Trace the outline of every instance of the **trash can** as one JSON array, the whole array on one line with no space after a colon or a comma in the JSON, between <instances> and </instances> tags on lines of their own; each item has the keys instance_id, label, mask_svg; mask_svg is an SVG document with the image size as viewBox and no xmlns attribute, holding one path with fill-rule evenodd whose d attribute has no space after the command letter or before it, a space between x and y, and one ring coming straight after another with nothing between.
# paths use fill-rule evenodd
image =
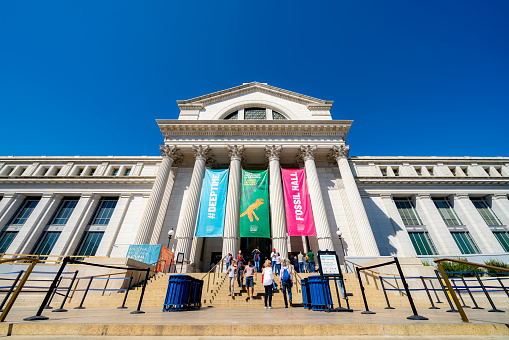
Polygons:
<instances>
[{"instance_id":1,"label":"trash can","mask_svg":"<svg viewBox=\"0 0 509 340\"><path fill-rule=\"evenodd\" d=\"M199 308L201 307L201 300L203 285L204 281L202 280L197 279L193 278L192 280L191 289L191 293L189 303L190 307Z\"/></svg>"},{"instance_id":2,"label":"trash can","mask_svg":"<svg viewBox=\"0 0 509 340\"><path fill-rule=\"evenodd\" d=\"M310 309L311 307L311 300L309 286L308 280L306 277L305 279L301 279L301 286L303 303L303 307L306 309Z\"/></svg>"},{"instance_id":3,"label":"trash can","mask_svg":"<svg viewBox=\"0 0 509 340\"><path fill-rule=\"evenodd\" d=\"M193 277L186 275L170 275L168 282L168 286L165 301L163 307L163 311L177 311L188 310L190 307L189 302L190 298L190 294L192 291L192 287Z\"/></svg>"},{"instance_id":4,"label":"trash can","mask_svg":"<svg viewBox=\"0 0 509 340\"><path fill-rule=\"evenodd\" d=\"M323 310L327 308L333 308L333 304L332 299L330 288L327 281L322 281L319 275L315 275L317 276L312 276L308 277L308 281L309 289L311 297L311 310Z\"/></svg>"}]
</instances>

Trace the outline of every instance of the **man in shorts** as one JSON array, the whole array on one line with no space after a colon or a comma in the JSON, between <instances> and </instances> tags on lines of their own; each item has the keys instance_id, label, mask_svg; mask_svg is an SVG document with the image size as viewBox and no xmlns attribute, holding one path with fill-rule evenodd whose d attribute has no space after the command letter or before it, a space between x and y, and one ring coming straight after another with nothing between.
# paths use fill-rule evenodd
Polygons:
<instances>
[{"instance_id":1,"label":"man in shorts","mask_svg":"<svg viewBox=\"0 0 509 340\"><path fill-rule=\"evenodd\" d=\"M253 296L254 292L254 284L253 277L255 281L256 279L256 268L253 264L253 261L249 260L247 265L244 270L244 275L246 279L246 285L247 295L246 301L250 301L250 297L255 297ZM250 287L251 289L251 295L250 292Z\"/></svg>"}]
</instances>

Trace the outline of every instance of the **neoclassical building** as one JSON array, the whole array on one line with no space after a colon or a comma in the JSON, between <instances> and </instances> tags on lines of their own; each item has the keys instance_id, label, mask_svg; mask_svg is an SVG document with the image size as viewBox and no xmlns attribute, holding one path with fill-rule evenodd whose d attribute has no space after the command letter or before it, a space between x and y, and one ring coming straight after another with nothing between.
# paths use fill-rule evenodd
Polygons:
<instances>
[{"instance_id":1,"label":"neoclassical building","mask_svg":"<svg viewBox=\"0 0 509 340\"><path fill-rule=\"evenodd\" d=\"M131 244L168 244L168 231L173 229L175 234L170 243L170 250L184 254L188 270L204 270L227 253L235 254L240 250L248 254L257 246L265 257L273 247L284 257L300 251L334 250L340 255L360 262L380 256L431 257L440 255L474 257L507 257L509 250L509 157L351 157L346 139L353 120L333 120L329 112L333 103L260 83L254 82L187 100L177 101L180 111L178 120L156 120L164 138L160 157L0 157L0 254L74 255L125 257ZM239 237L240 204L243 172L268 169L268 194L270 237ZM228 169L222 237L195 237L206 169ZM304 169L315 235L288 236L287 214L281 169Z\"/></svg>"}]
</instances>

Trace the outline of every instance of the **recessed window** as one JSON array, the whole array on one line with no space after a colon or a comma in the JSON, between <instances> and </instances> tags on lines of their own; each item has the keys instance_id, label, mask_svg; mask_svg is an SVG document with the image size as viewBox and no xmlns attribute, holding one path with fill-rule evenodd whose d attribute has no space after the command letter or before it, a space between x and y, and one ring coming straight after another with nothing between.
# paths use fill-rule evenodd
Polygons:
<instances>
[{"instance_id":1,"label":"recessed window","mask_svg":"<svg viewBox=\"0 0 509 340\"><path fill-rule=\"evenodd\" d=\"M391 168L393 169L393 172L395 176L399 176L399 169L400 168L396 167Z\"/></svg>"},{"instance_id":2,"label":"recessed window","mask_svg":"<svg viewBox=\"0 0 509 340\"><path fill-rule=\"evenodd\" d=\"M427 169L428 173L432 176L434 176L434 172L433 167L427 167Z\"/></svg>"},{"instance_id":3,"label":"recessed window","mask_svg":"<svg viewBox=\"0 0 509 340\"><path fill-rule=\"evenodd\" d=\"M451 172L453 176L457 176L456 168L454 167L449 167L449 169Z\"/></svg>"},{"instance_id":4,"label":"recessed window","mask_svg":"<svg viewBox=\"0 0 509 340\"><path fill-rule=\"evenodd\" d=\"M410 225L423 225L416 210L412 200L409 198L399 198L394 200L395 204L402 219L404 224L407 226Z\"/></svg>"},{"instance_id":5,"label":"recessed window","mask_svg":"<svg viewBox=\"0 0 509 340\"><path fill-rule=\"evenodd\" d=\"M504 251L509 252L509 232L505 231L496 231L495 230L494 235L497 239L504 249Z\"/></svg>"},{"instance_id":6,"label":"recessed window","mask_svg":"<svg viewBox=\"0 0 509 340\"><path fill-rule=\"evenodd\" d=\"M380 167L380 170L382 174L382 176L387 176L387 169L384 167Z\"/></svg>"},{"instance_id":7,"label":"recessed window","mask_svg":"<svg viewBox=\"0 0 509 340\"><path fill-rule=\"evenodd\" d=\"M266 118L266 109L264 108L248 108L244 110L244 119L247 120L265 120Z\"/></svg>"},{"instance_id":8,"label":"recessed window","mask_svg":"<svg viewBox=\"0 0 509 340\"><path fill-rule=\"evenodd\" d=\"M486 200L482 198L478 199L472 199L472 202L478 211L479 213L483 218L487 225L502 225L501 221L498 218L495 214L495 213L491 208Z\"/></svg>"},{"instance_id":9,"label":"recessed window","mask_svg":"<svg viewBox=\"0 0 509 340\"><path fill-rule=\"evenodd\" d=\"M452 235L462 254L479 254L480 250L468 231L463 231L459 232L451 232L451 236Z\"/></svg>"},{"instance_id":10,"label":"recessed window","mask_svg":"<svg viewBox=\"0 0 509 340\"><path fill-rule=\"evenodd\" d=\"M502 176L502 168L500 167L496 167L494 168L496 172Z\"/></svg>"},{"instance_id":11,"label":"recessed window","mask_svg":"<svg viewBox=\"0 0 509 340\"><path fill-rule=\"evenodd\" d=\"M81 176L83 174L84 168L78 168L78 172L77 172L76 176Z\"/></svg>"},{"instance_id":12,"label":"recessed window","mask_svg":"<svg viewBox=\"0 0 509 340\"><path fill-rule=\"evenodd\" d=\"M90 172L88 176L93 176L96 170L96 168L91 168Z\"/></svg>"},{"instance_id":13,"label":"recessed window","mask_svg":"<svg viewBox=\"0 0 509 340\"><path fill-rule=\"evenodd\" d=\"M223 119L227 120L237 120L238 118L238 111L234 111L236 112L233 112L228 115Z\"/></svg>"},{"instance_id":14,"label":"recessed window","mask_svg":"<svg viewBox=\"0 0 509 340\"><path fill-rule=\"evenodd\" d=\"M119 171L119 169L118 168L114 168L112 174L112 176L117 176Z\"/></svg>"},{"instance_id":15,"label":"recessed window","mask_svg":"<svg viewBox=\"0 0 509 340\"><path fill-rule=\"evenodd\" d=\"M287 118L282 114L276 111L272 111L273 115L273 120L287 120Z\"/></svg>"},{"instance_id":16,"label":"recessed window","mask_svg":"<svg viewBox=\"0 0 509 340\"><path fill-rule=\"evenodd\" d=\"M420 167L415 167L415 170L418 176L421 176L422 175L422 171Z\"/></svg>"},{"instance_id":17,"label":"recessed window","mask_svg":"<svg viewBox=\"0 0 509 340\"><path fill-rule=\"evenodd\" d=\"M455 211L449 200L445 199L433 199L434 203L438 210L446 225L463 225L461 221Z\"/></svg>"},{"instance_id":18,"label":"recessed window","mask_svg":"<svg viewBox=\"0 0 509 340\"><path fill-rule=\"evenodd\" d=\"M436 255L437 251L434 244L429 236L428 232L409 232L410 239L416 251L417 255Z\"/></svg>"},{"instance_id":19,"label":"recessed window","mask_svg":"<svg viewBox=\"0 0 509 340\"><path fill-rule=\"evenodd\" d=\"M126 168L125 172L125 176L129 176L131 172L131 168Z\"/></svg>"}]
</instances>

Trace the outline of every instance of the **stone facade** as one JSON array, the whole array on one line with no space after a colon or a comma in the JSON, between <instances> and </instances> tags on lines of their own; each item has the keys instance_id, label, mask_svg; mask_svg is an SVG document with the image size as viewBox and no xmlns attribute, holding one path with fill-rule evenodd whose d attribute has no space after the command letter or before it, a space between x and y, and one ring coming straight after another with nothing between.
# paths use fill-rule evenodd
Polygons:
<instances>
[{"instance_id":1,"label":"stone facade","mask_svg":"<svg viewBox=\"0 0 509 340\"><path fill-rule=\"evenodd\" d=\"M84 233L103 233L91 255L124 258L130 244L168 244L168 230L176 231L169 248L176 252L183 252L190 268L206 270L216 254L236 253L243 243L238 237L240 169L269 170L272 244L285 256L303 250L335 250L340 255L360 261L382 256L421 257L467 255L457 238L470 240L477 256L508 256L502 240L509 224L509 158L439 157L350 157L346 137L353 120L332 120L330 112L333 103L255 82L177 103L181 111L178 120L156 120L164 137L160 157L0 157L0 247L7 254L41 253L37 246L49 232L60 232L45 255L73 255L83 248ZM230 168L224 238L201 239L194 236L203 176L206 168ZM287 237L280 172L281 168L305 168L317 237ZM116 204L107 219L94 223L105 199L113 200ZM67 199L75 200L64 224L52 223ZM422 250L416 249L416 236L427 238L435 250L434 254L422 255ZM28 200L37 201L26 219L15 219ZM437 200L445 200L453 217L445 221L443 208L438 209ZM411 209L414 220L405 215ZM487 204L486 209L479 209L479 204ZM486 210L494 217L486 217Z\"/></svg>"}]
</instances>

